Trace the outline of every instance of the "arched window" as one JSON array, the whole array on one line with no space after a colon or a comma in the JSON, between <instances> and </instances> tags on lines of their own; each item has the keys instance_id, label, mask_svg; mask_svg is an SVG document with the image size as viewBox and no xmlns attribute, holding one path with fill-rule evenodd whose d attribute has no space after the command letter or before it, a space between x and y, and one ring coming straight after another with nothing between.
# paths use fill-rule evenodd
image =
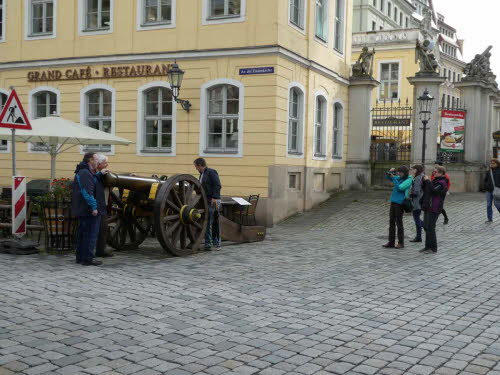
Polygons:
<instances>
[{"instance_id":1,"label":"arched window","mask_svg":"<svg viewBox=\"0 0 500 375\"><path fill-rule=\"evenodd\" d=\"M143 106L144 110L143 123L143 151L150 152L171 152L173 141L173 100L171 91L163 87L154 87L143 92Z\"/></svg>"},{"instance_id":2,"label":"arched window","mask_svg":"<svg viewBox=\"0 0 500 375\"><path fill-rule=\"evenodd\" d=\"M0 113L3 109L3 108L5 105L8 98L8 96L4 93L0 92ZM8 141L4 140L1 140L0 143L0 151L7 151L8 149ZM0 18L1 20L1 15Z\"/></svg>"},{"instance_id":3,"label":"arched window","mask_svg":"<svg viewBox=\"0 0 500 375\"><path fill-rule=\"evenodd\" d=\"M208 106L207 117L206 152L229 153L238 153L240 120L240 91L238 87L227 84L210 87L207 91Z\"/></svg>"},{"instance_id":4,"label":"arched window","mask_svg":"<svg viewBox=\"0 0 500 375\"><path fill-rule=\"evenodd\" d=\"M342 159L343 145L343 107L340 102L335 102L333 110L333 122L332 145L332 157L335 159Z\"/></svg>"},{"instance_id":5,"label":"arched window","mask_svg":"<svg viewBox=\"0 0 500 375\"><path fill-rule=\"evenodd\" d=\"M104 89L96 89L86 93L85 100L86 107L85 110L85 124L90 127L104 132L111 133L112 131L113 95L111 91ZM111 145L93 145L85 147L85 150L91 150L105 152L111 152Z\"/></svg>"},{"instance_id":6,"label":"arched window","mask_svg":"<svg viewBox=\"0 0 500 375\"><path fill-rule=\"evenodd\" d=\"M53 114L57 114L57 96L55 93L47 91L43 91L34 95L34 118L40 118L49 116Z\"/></svg>"},{"instance_id":7,"label":"arched window","mask_svg":"<svg viewBox=\"0 0 500 375\"><path fill-rule=\"evenodd\" d=\"M326 127L325 127L327 115L327 104L326 99L322 96L316 96L316 111L315 115L314 138L314 157L325 157L325 143Z\"/></svg>"},{"instance_id":8,"label":"arched window","mask_svg":"<svg viewBox=\"0 0 500 375\"><path fill-rule=\"evenodd\" d=\"M303 123L303 117L304 111L303 107L304 101L304 95L302 91L297 87L291 87L289 95L289 108L288 141L288 154L302 154L302 145Z\"/></svg>"},{"instance_id":9,"label":"arched window","mask_svg":"<svg viewBox=\"0 0 500 375\"><path fill-rule=\"evenodd\" d=\"M46 117L58 113L57 102L57 97L56 93L49 91L41 91L33 95L33 112L32 118L34 119ZM44 152L49 151L47 145L41 142L36 142L31 144L30 151L42 151Z\"/></svg>"}]
</instances>

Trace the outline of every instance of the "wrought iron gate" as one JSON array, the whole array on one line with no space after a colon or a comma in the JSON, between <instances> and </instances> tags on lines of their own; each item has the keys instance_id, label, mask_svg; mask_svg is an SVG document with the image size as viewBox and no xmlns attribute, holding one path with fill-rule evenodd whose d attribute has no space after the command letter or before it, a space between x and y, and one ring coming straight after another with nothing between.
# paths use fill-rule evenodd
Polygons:
<instances>
[{"instance_id":1,"label":"wrought iron gate","mask_svg":"<svg viewBox=\"0 0 500 375\"><path fill-rule=\"evenodd\" d=\"M370 155L371 161L409 161L411 157L412 123L412 108L407 100L403 105L400 101L377 101L376 105L372 110L371 138Z\"/></svg>"}]
</instances>

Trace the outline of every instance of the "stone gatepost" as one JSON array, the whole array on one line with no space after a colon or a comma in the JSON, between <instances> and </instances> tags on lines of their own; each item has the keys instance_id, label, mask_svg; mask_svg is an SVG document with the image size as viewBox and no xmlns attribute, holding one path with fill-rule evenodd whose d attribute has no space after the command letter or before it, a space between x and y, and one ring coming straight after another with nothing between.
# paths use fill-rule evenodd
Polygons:
<instances>
[{"instance_id":1,"label":"stone gatepost","mask_svg":"<svg viewBox=\"0 0 500 375\"><path fill-rule=\"evenodd\" d=\"M447 79L443 77L440 77L438 73L417 73L416 76L407 78L414 87L413 120L412 118L413 126L412 137L411 164L422 164L423 130L423 125L420 120L418 98L427 90L434 99L431 109L431 117L427 125L426 140L425 162L426 168L433 168L437 155L439 117L439 106L441 101L440 92L440 87Z\"/></svg>"},{"instance_id":2,"label":"stone gatepost","mask_svg":"<svg viewBox=\"0 0 500 375\"><path fill-rule=\"evenodd\" d=\"M492 131L494 97L496 99L496 91L493 85L480 80L469 80L465 79L454 84L460 89L462 101L466 107L467 111L465 127L465 161L479 167L484 166L491 154L491 137Z\"/></svg>"},{"instance_id":3,"label":"stone gatepost","mask_svg":"<svg viewBox=\"0 0 500 375\"><path fill-rule=\"evenodd\" d=\"M371 123L372 93L373 89L379 86L379 82L370 77L363 78L353 77L350 79L349 96L349 121L347 146L348 144L346 167L346 184L348 188L364 188L371 183L370 149L371 141Z\"/></svg>"}]
</instances>

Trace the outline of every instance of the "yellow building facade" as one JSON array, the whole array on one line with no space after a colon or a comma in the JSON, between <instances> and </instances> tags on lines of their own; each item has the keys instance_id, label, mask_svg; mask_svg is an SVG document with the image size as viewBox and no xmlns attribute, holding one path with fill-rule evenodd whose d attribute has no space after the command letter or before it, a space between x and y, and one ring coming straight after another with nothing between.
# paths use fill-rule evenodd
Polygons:
<instances>
[{"instance_id":1,"label":"yellow building facade","mask_svg":"<svg viewBox=\"0 0 500 375\"><path fill-rule=\"evenodd\" d=\"M55 113L62 117L115 134L133 141L135 145L111 147L104 145L97 150L109 155L111 170L118 172L132 172L139 175L195 173L192 163L199 156L205 157L209 166L217 170L221 178L223 195L243 197L260 193L258 216L260 222L270 225L325 200L331 191L343 187L348 128L348 102L351 49L352 0L332 0L319 2L311 0L159 0L155 2L140 0L0 0L2 7L2 33L0 41L0 95L3 103L11 87L15 88L31 120ZM18 170L30 179L48 178L50 165L48 156L41 145L17 144ZM169 65L175 61L185 72L179 96L192 104L189 113L173 100L166 74ZM58 156L57 177L71 177L76 163L81 159L84 148L75 148ZM10 144L2 144L0 152L0 183L5 186L10 182Z\"/></svg>"}]
</instances>

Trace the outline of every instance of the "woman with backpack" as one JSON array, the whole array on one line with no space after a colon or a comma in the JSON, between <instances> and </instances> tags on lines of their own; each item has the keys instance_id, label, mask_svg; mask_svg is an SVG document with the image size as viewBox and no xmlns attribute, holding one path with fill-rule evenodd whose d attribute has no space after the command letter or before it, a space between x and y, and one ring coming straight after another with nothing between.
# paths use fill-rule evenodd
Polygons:
<instances>
[{"instance_id":1,"label":"woman with backpack","mask_svg":"<svg viewBox=\"0 0 500 375\"><path fill-rule=\"evenodd\" d=\"M495 188L500 188L500 162L496 159L491 159L489 172L486 175L484 181L484 186L486 191L487 203L487 219L486 223L491 223L493 220L493 206L494 204L500 214L500 199L495 199L494 192Z\"/></svg>"},{"instance_id":2,"label":"woman with backpack","mask_svg":"<svg viewBox=\"0 0 500 375\"><path fill-rule=\"evenodd\" d=\"M390 199L391 204L390 209L389 242L382 246L385 248L395 248L399 249L404 248L404 238L403 215L404 211L403 204L413 181L411 176L409 176L409 169L405 166L400 166L397 170L393 168L388 172L386 174L386 178L392 181L394 187ZM396 226L397 230L398 244L395 244L396 236Z\"/></svg>"},{"instance_id":3,"label":"woman with backpack","mask_svg":"<svg viewBox=\"0 0 500 375\"><path fill-rule=\"evenodd\" d=\"M442 211L448 188L448 182L445 176L446 172L445 168L441 166L434 167L433 173L435 177L432 181L428 176L423 176L423 188L424 194L421 201L421 207L424 212L424 228L426 232L425 244L425 248L419 251L425 253L437 253L436 223Z\"/></svg>"},{"instance_id":4,"label":"woman with backpack","mask_svg":"<svg viewBox=\"0 0 500 375\"><path fill-rule=\"evenodd\" d=\"M416 165L411 168L415 171L414 172L413 180L410 191L410 197L412 201L413 207L412 213L416 228L416 237L409 242L422 242L422 234L423 222L421 219L421 206L420 201L423 195L423 190L422 185L424 174L424 169L422 165Z\"/></svg>"}]
</instances>

